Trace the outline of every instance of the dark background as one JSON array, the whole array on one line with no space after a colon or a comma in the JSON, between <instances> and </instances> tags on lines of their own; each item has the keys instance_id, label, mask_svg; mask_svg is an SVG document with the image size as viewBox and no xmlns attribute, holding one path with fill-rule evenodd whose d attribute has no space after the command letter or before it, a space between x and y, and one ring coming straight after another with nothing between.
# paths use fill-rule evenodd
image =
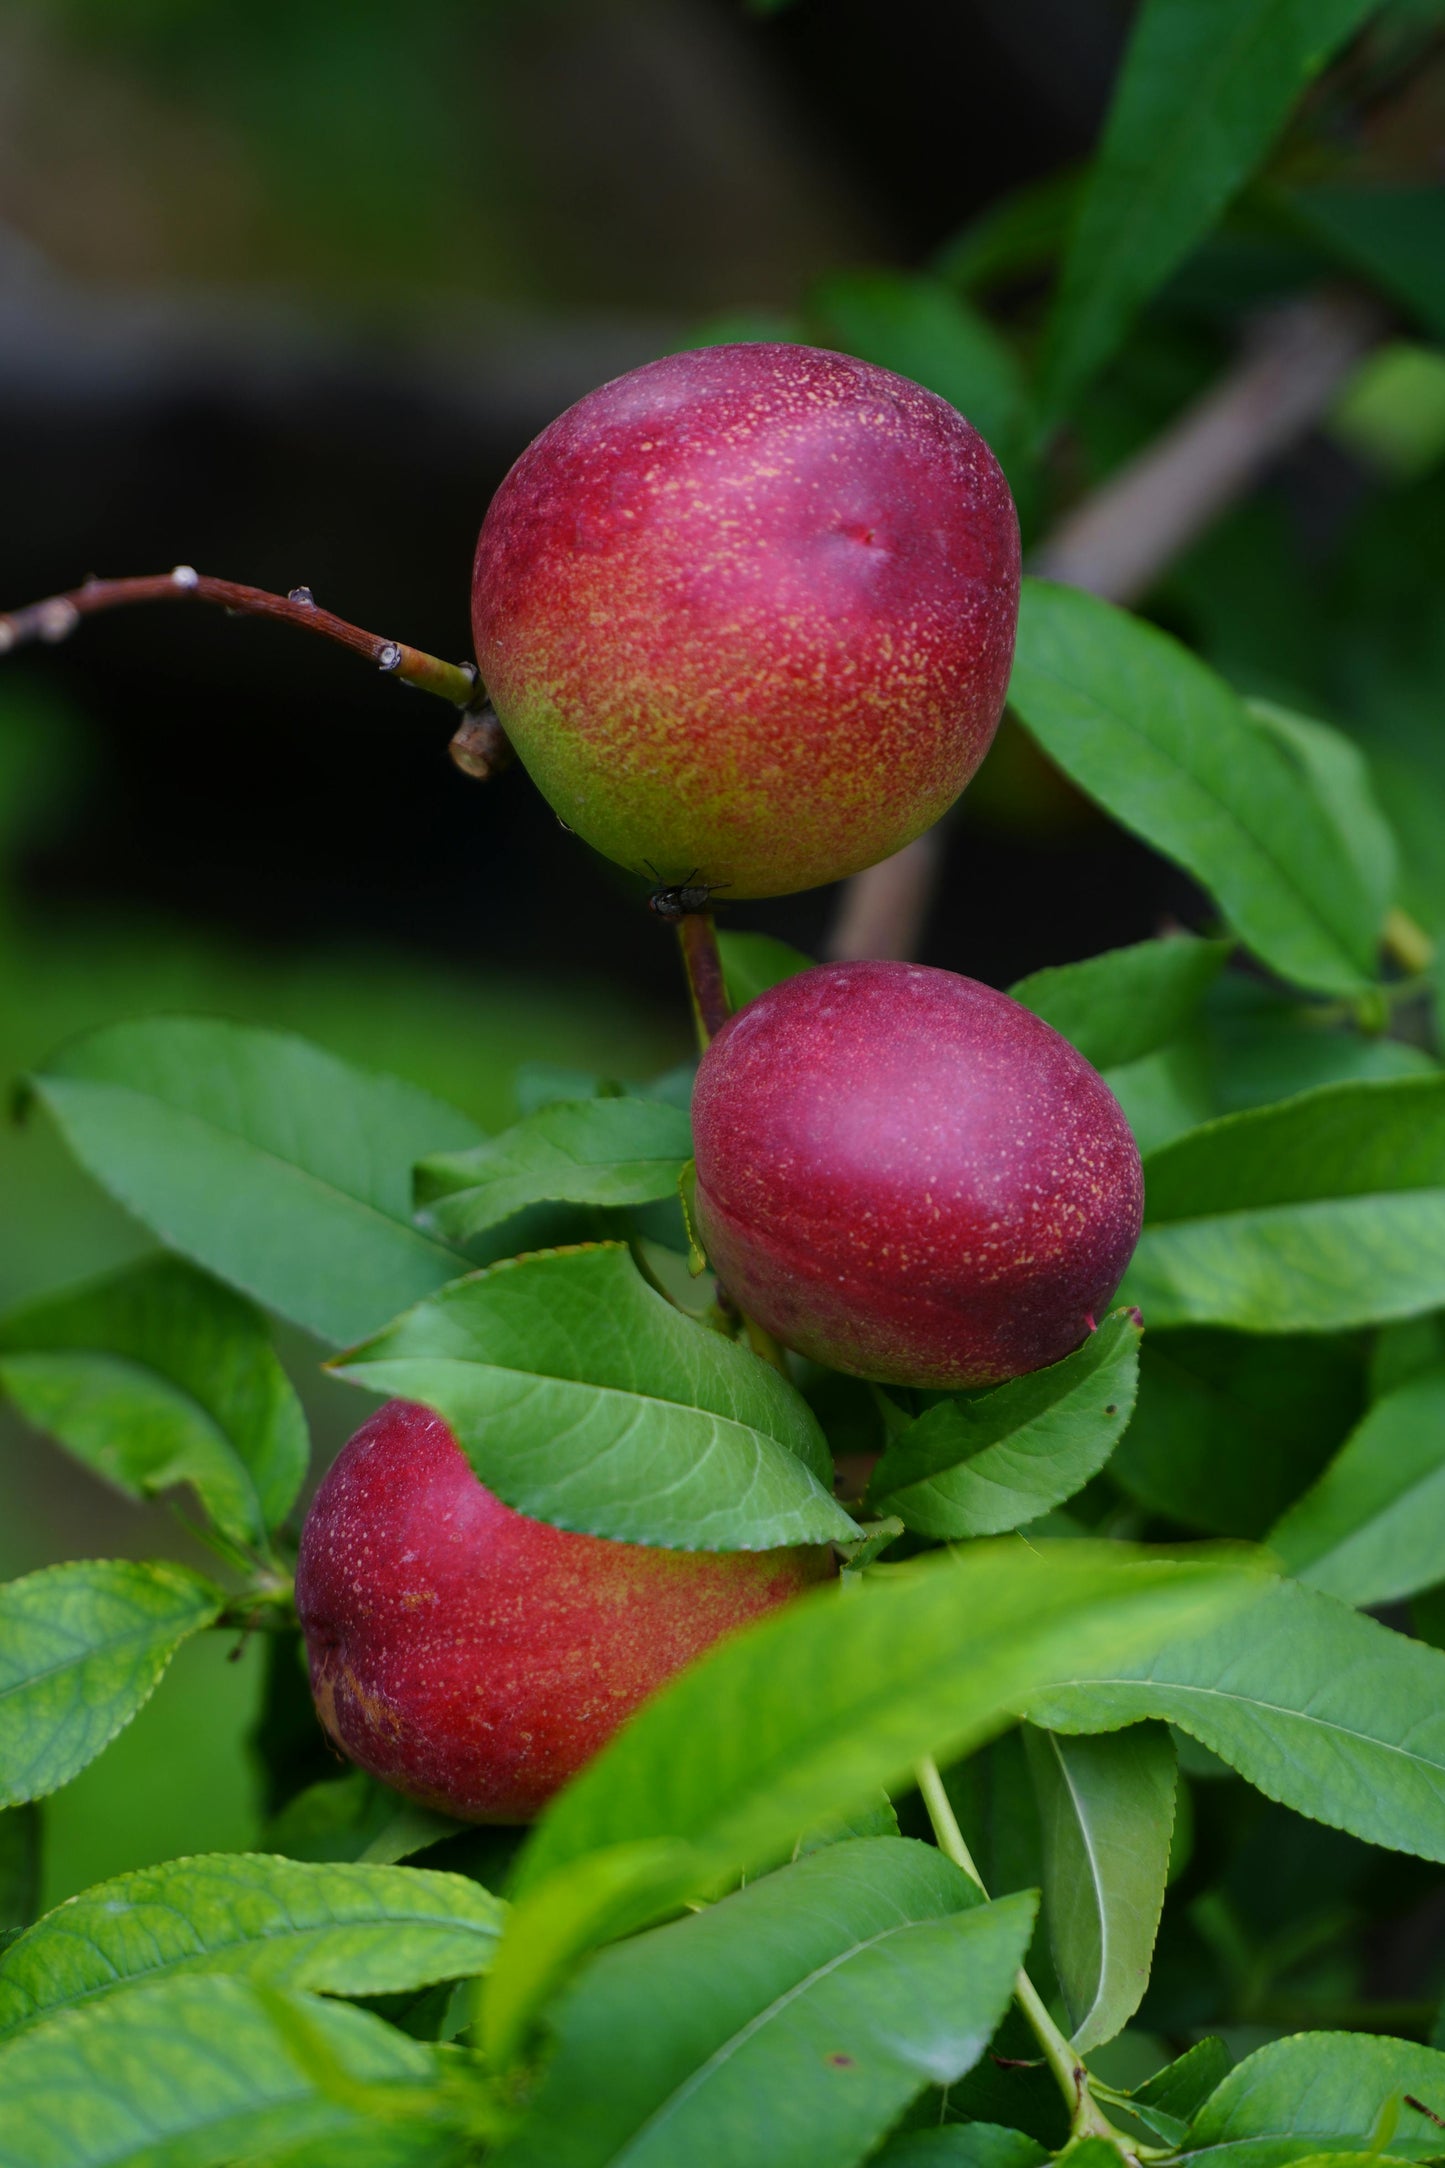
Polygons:
<instances>
[{"instance_id":1,"label":"dark background","mask_svg":"<svg viewBox=\"0 0 1445 2168\"><path fill-rule=\"evenodd\" d=\"M840 263L920 263L997 196L1084 153L1106 100L1127 11L1110 0L810 5L757 21L726 0L546 0L524 8L420 6L448 156L356 257L367 151L354 139L318 198L289 171L303 115L260 110L213 78L240 63L161 8L148 35L103 33L99 12L14 13L8 36L37 48L17 137L40 136L47 85L102 100L112 136L88 147L82 174L54 141L33 147L41 171L13 182L13 267L0 284L0 472L5 476L0 595L16 601L98 572L162 569L177 561L281 590L303 580L345 616L449 656L469 653L466 600L471 547L491 490L532 433L594 382L692 337L725 310L791 309L819 274ZM460 780L445 757L446 712L365 676L362 665L280 630L174 610L100 621L25 673L85 722L65 813L23 854L19 892L33 910L156 910L258 945L381 941L461 965L581 974L658 1003L674 992L671 950L625 883L566 837L519 773L487 789ZM996 982L1149 932L1175 892L1164 870L1106 825L1065 819L1063 835L964 819L926 952ZM832 899L818 894L736 914L806 946L821 942ZM377 159L404 163L383 84L362 78L343 89ZM323 6L308 49L321 79L357 33ZM298 262L281 288L272 233L291 187ZM185 138L147 146L143 173L134 136L147 119ZM233 36L265 45L256 23L225 7ZM365 8L376 68L383 68L385 26ZM192 195L181 220L168 191Z\"/></svg>"}]
</instances>

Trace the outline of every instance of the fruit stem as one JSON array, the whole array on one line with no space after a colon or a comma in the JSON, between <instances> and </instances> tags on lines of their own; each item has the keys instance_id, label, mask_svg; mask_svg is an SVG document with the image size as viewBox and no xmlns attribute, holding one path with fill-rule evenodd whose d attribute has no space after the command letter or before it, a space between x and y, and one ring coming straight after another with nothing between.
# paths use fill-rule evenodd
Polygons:
<instances>
[{"instance_id":1,"label":"fruit stem","mask_svg":"<svg viewBox=\"0 0 1445 2168\"><path fill-rule=\"evenodd\" d=\"M700 1050L704 1053L731 1013L714 920L710 912L686 912L677 922L677 930ZM759 1358L787 1377L787 1359L783 1347L767 1329L744 1313L738 1312L749 1347Z\"/></svg>"},{"instance_id":2,"label":"fruit stem","mask_svg":"<svg viewBox=\"0 0 1445 2168\"><path fill-rule=\"evenodd\" d=\"M706 912L688 912L677 921L678 938L687 979L700 1050L705 1052L711 1040L727 1021L730 1011L721 956L712 915Z\"/></svg>"},{"instance_id":3,"label":"fruit stem","mask_svg":"<svg viewBox=\"0 0 1445 2168\"><path fill-rule=\"evenodd\" d=\"M219 604L233 613L270 617L322 636L362 656L402 682L438 696L463 711L480 708L480 689L473 664L450 664L420 650L366 631L317 606L308 588L298 587L285 596L201 574L182 564L168 573L111 580L91 579L77 588L0 616L0 655L34 641L55 644L69 636L87 616L129 604L188 600Z\"/></svg>"},{"instance_id":4,"label":"fruit stem","mask_svg":"<svg viewBox=\"0 0 1445 2168\"><path fill-rule=\"evenodd\" d=\"M1028 1974L1021 1968L1015 1980L1015 1997L1038 2042L1044 2060L1059 2087L1069 2112L1071 2140L1091 2136L1104 2138L1130 2160L1135 2158L1127 2138L1108 2122L1092 2096L1087 2068L1058 2028ZM920 1760L915 1773L940 1850L968 1876L986 1900L988 1894L957 1821L936 1762L931 1757Z\"/></svg>"}]
</instances>

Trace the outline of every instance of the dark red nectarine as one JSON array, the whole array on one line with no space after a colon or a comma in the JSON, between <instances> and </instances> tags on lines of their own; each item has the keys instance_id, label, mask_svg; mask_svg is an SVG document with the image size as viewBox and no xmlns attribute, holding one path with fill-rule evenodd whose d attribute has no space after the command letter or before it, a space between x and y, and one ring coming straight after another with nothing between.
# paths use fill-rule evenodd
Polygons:
<instances>
[{"instance_id":1,"label":"dark red nectarine","mask_svg":"<svg viewBox=\"0 0 1445 2168\"><path fill-rule=\"evenodd\" d=\"M757 997L724 1026L702 1059L693 1104L698 1217L709 1255L733 1299L787 1345L826 1364L884 1382L945 1388L993 1384L1056 1361L1080 1344L1116 1289L1138 1238L1143 1199L1139 1153L1120 1106L1097 1073L1059 1033L1003 994L946 971L899 963L847 963L813 968Z\"/></svg>"},{"instance_id":2,"label":"dark red nectarine","mask_svg":"<svg viewBox=\"0 0 1445 2168\"><path fill-rule=\"evenodd\" d=\"M1019 536L1010 489L985 441L943 398L873 364L807 347L759 343L674 354L599 388L551 424L519 459L493 499L480 534L472 589L476 651L486 689L522 760L557 812L594 847L642 875L726 889L731 898L776 895L839 879L886 857L932 824L963 789L991 743L1008 684L1018 606Z\"/></svg>"},{"instance_id":3,"label":"dark red nectarine","mask_svg":"<svg viewBox=\"0 0 1445 2168\"><path fill-rule=\"evenodd\" d=\"M724 1554L653 1549L560 1530L512 1511L482 1486L443 1419L423 1407L394 1400L348 1442L321 1486L304 1527L295 1587L317 1710L328 1733L350 1758L403 1794L456 1817L499 1823L528 1820L597 1751L640 1702L713 1642L829 1576L833 1563L826 1547Z\"/></svg>"}]
</instances>

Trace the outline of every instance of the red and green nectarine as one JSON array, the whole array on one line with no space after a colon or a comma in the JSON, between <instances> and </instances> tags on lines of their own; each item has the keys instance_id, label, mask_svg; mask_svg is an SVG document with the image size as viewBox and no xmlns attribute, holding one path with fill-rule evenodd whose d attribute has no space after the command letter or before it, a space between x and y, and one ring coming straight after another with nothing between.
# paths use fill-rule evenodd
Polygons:
<instances>
[{"instance_id":1,"label":"red and green nectarine","mask_svg":"<svg viewBox=\"0 0 1445 2168\"><path fill-rule=\"evenodd\" d=\"M692 880L736 898L776 895L840 879L886 857L933 824L964 788L989 747L1005 699L1018 610L1019 534L1010 489L985 441L944 399L891 372L841 354L761 342L675 354L602 386L556 419L521 456L497 492L480 533L472 587L476 654L488 693L521 759L559 815L601 853L665 884Z\"/></svg>"},{"instance_id":2,"label":"red and green nectarine","mask_svg":"<svg viewBox=\"0 0 1445 2168\"><path fill-rule=\"evenodd\" d=\"M833 1367L884 1382L937 1388L991 1385L1059 1360L1080 1344L1116 1289L1138 1238L1142 1209L1140 1156L1120 1105L1088 1062L1052 1028L1003 994L950 972L900 963L848 963L813 968L758 996L726 1024L703 1056L693 1103L698 1219L709 1255L734 1301L788 1346Z\"/></svg>"},{"instance_id":3,"label":"red and green nectarine","mask_svg":"<svg viewBox=\"0 0 1445 2168\"><path fill-rule=\"evenodd\" d=\"M396 1400L383 1407L346 1445L321 1486L304 1527L295 1586L317 1710L329 1735L352 1760L403 1794L456 1817L489 1822L526 1821L599 1750L639 1703L718 1639L828 1577L834 1568L827 1547L740 1553L683 1552L632 1545L554 1528L509 1509L480 1483L446 1423L427 1408Z\"/></svg>"}]
</instances>

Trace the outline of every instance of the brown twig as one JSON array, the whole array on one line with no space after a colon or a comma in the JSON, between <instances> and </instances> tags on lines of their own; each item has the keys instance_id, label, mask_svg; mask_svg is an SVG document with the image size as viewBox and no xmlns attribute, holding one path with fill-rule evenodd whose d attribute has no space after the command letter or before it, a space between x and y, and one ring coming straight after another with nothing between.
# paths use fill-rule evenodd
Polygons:
<instances>
[{"instance_id":1,"label":"brown twig","mask_svg":"<svg viewBox=\"0 0 1445 2168\"><path fill-rule=\"evenodd\" d=\"M1357 365L1386 334L1389 320L1382 307L1357 290L1330 286L1260 318L1235 365L1157 439L1065 518L1033 554L1028 570L1122 604L1135 601L1224 511L1252 488L1263 472L1317 423ZM944 858L938 830L848 883L828 945L829 955L847 958L904 958L916 952Z\"/></svg>"},{"instance_id":2,"label":"brown twig","mask_svg":"<svg viewBox=\"0 0 1445 2168\"><path fill-rule=\"evenodd\" d=\"M70 636L86 617L118 607L155 602L198 601L222 606L232 613L272 618L326 638L372 662L379 670L464 710L472 708L480 696L476 670L472 663L450 664L413 647L367 631L317 606L309 588L298 587L285 596L198 573L194 568L180 564L169 573L112 580L92 579L77 588L0 616L0 656L31 642L54 644Z\"/></svg>"},{"instance_id":3,"label":"brown twig","mask_svg":"<svg viewBox=\"0 0 1445 2168\"><path fill-rule=\"evenodd\" d=\"M1373 300L1352 289L1328 288L1272 312L1256 328L1237 364L1148 448L1125 466L1063 521L1034 554L1030 570L1121 604L1135 601L1228 507L1250 491L1264 470L1320 420L1352 372L1386 333L1389 318Z\"/></svg>"}]
</instances>

